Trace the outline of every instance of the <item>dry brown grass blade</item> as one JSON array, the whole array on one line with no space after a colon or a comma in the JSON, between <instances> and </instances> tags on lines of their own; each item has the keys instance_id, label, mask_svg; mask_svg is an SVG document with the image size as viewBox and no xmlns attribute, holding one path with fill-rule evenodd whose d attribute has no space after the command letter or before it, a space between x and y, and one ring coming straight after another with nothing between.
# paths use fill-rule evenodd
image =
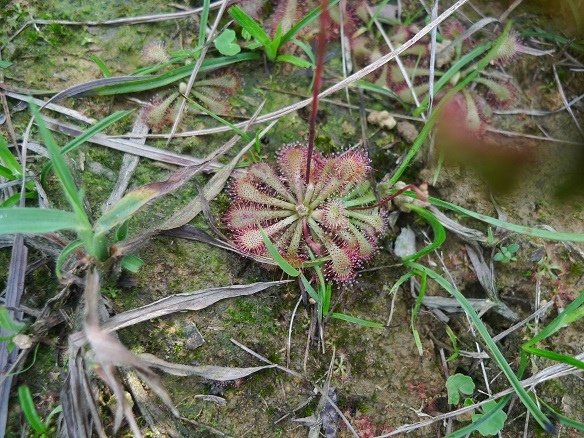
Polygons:
<instances>
[{"instance_id":1,"label":"dry brown grass blade","mask_svg":"<svg viewBox=\"0 0 584 438\"><path fill-rule=\"evenodd\" d=\"M131 154L124 154L122 164L118 176L118 178L110 195L102 207L102 211L105 211L118 201L121 199L129 184L131 177L139 162L139 157ZM132 133L146 135L148 132L148 127L144 122L144 115L146 110L143 108L138 114L134 122ZM143 137L140 139L136 139L135 142L144 145L147 138Z\"/></svg>"},{"instance_id":2,"label":"dry brown grass blade","mask_svg":"<svg viewBox=\"0 0 584 438\"><path fill-rule=\"evenodd\" d=\"M208 49L211 42L215 37L220 21L229 2L228 0L222 0L220 7L211 29L201 50L192 72L187 83L186 89L184 94L187 96L191 93L192 88L195 82L196 78L204 60ZM171 130L168 138L166 144L168 146L174 135L182 118L183 113L186 106L187 101L186 97L182 96L181 95L179 107L176 113ZM198 44L202 44L201 40Z\"/></svg>"},{"instance_id":3,"label":"dry brown grass blade","mask_svg":"<svg viewBox=\"0 0 584 438\"><path fill-rule=\"evenodd\" d=\"M134 250L150 238L159 233L165 230L169 230L183 226L195 218L203 209L203 203L199 195L163 223L119 243L115 247L115 254L122 255ZM221 168L210 180L203 188L201 196L204 196L205 202L209 202L215 198L224 188L236 165L248 150L255 144L255 140L250 142L226 165ZM275 125L276 121L274 121L259 134L260 139Z\"/></svg>"},{"instance_id":4,"label":"dry brown grass blade","mask_svg":"<svg viewBox=\"0 0 584 438\"><path fill-rule=\"evenodd\" d=\"M66 380L60 395L60 400L63 410L60 416L61 423L59 436L71 438L83 438L92 435L92 427L100 438L106 438L107 436L98 413L93 391L90 388L89 380L85 368L85 362L81 354L80 349L73 347L69 350L68 371Z\"/></svg>"},{"instance_id":5,"label":"dry brown grass blade","mask_svg":"<svg viewBox=\"0 0 584 438\"><path fill-rule=\"evenodd\" d=\"M494 266L492 260L489 265L485 260L481 248L476 244L474 245L466 245L466 250L474 270L481 285L485 291L488 297L494 304L494 310L505 318L513 322L519 321L519 316L504 303L500 300L496 285Z\"/></svg>"},{"instance_id":6,"label":"dry brown grass blade","mask_svg":"<svg viewBox=\"0 0 584 438\"><path fill-rule=\"evenodd\" d=\"M223 287L203 289L190 293L175 294L138 308L117 314L105 322L104 322L100 329L105 332L111 332L152 319L179 312L200 310L212 305L221 300L242 296L251 295L262 291L268 288L281 285L289 282L289 280L284 280L280 281L254 283L247 285L238 285ZM71 342L80 347L87 339L82 333L78 332L71 335Z\"/></svg>"},{"instance_id":7,"label":"dry brown grass blade","mask_svg":"<svg viewBox=\"0 0 584 438\"><path fill-rule=\"evenodd\" d=\"M144 382L152 389L176 417L180 415L172 403L170 397L162 385L157 374L152 371L147 364L129 350L115 337L100 327L99 319L98 304L100 296L99 289L99 275L95 267L91 267L86 273L85 290L84 294L85 300L85 314L84 333L89 342L95 363L97 367L96 371L107 384L115 395L117 403L114 424L114 432L118 430L124 417L127 421L135 437L141 435L130 405L126 399L122 384L116 373L116 367L128 367L134 369L141 377Z\"/></svg>"},{"instance_id":8,"label":"dry brown grass blade","mask_svg":"<svg viewBox=\"0 0 584 438\"><path fill-rule=\"evenodd\" d=\"M158 369L172 375L179 376L187 376L194 375L211 380L220 381L228 381L240 379L262 370L273 368L276 365L267 365L255 367L238 368L232 367L210 366L212 365L192 366L173 363L162 360L151 354L141 354L140 357L148 366Z\"/></svg>"},{"instance_id":9,"label":"dry brown grass blade","mask_svg":"<svg viewBox=\"0 0 584 438\"><path fill-rule=\"evenodd\" d=\"M19 321L22 317L22 312L16 310L20 305L21 298L24 291L24 281L27 265L28 248L24 245L24 240L22 235L16 235L13 242L11 255L6 284L5 301L5 305L8 309L9 314L14 320ZM0 436L4 436L7 423L8 405L12 380L12 376L5 376L0 385ZM8 345L5 341L0 344L0 374L5 375L12 365L18 356L19 352L16 348L10 352L8 350ZM4 329L0 329L0 336L5 336L10 335Z\"/></svg>"},{"instance_id":10,"label":"dry brown grass blade","mask_svg":"<svg viewBox=\"0 0 584 438\"><path fill-rule=\"evenodd\" d=\"M119 138L111 138L103 134L97 134L86 141L106 147L111 149L170 164L182 166L200 165L204 160L199 158L183 155L141 144L138 142L126 140ZM72 137L77 137L85 130L81 127L44 116L43 116L48 128L54 131L59 132ZM222 167L219 163L211 162L206 166L211 170L217 169ZM140 135L140 138L144 136Z\"/></svg>"}]
</instances>

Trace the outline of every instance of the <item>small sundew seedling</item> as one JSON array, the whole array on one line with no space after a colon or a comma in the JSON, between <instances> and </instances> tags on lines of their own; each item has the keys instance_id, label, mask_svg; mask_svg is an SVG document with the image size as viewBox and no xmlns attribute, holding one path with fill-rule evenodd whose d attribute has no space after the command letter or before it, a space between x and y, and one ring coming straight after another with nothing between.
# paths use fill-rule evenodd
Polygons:
<instances>
[{"instance_id":1,"label":"small sundew seedling","mask_svg":"<svg viewBox=\"0 0 584 438\"><path fill-rule=\"evenodd\" d=\"M519 245L515 243L505 246L501 246L498 252L494 256L494 260L499 262L506 263L516 261L515 253L519 250Z\"/></svg>"}]
</instances>

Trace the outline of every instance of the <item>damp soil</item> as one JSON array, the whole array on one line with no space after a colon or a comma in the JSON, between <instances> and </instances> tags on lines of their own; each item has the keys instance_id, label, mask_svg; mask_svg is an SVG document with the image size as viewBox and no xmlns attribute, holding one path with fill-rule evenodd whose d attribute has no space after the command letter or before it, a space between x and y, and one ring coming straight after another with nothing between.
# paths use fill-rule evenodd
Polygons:
<instances>
[{"instance_id":1,"label":"damp soil","mask_svg":"<svg viewBox=\"0 0 584 438\"><path fill-rule=\"evenodd\" d=\"M412 226L421 245L426 226L411 215L403 213L381 242L381 249L354 284L333 287L333 310L385 323L394 307L390 324L382 329L367 328L337 320L326 320L323 346L308 336L313 310L301 302L292 325L290 355L286 355L291 317L301 294L296 282L243 298L222 301L202 311L178 313L119 331L120 339L133 351L151 353L170 362L244 367L262 364L233 343L234 339L270 360L306 375L304 380L274 368L241 380L219 384L192 377L161 376L183 419L175 421L153 394L149 394L161 417L154 428L136 409L145 436L177 436L306 437L308 428L296 420L314 415L319 399L311 382L322 385L331 367L330 385L336 389L339 408L364 438L374 436L449 410L441 348L448 357L453 349L444 323L423 307L417 321L423 351L417 349L411 329L411 312L416 300L408 288L400 289L392 304L390 289L405 271L390 248L400 227ZM197 32L194 18L131 26L82 26L52 25L26 29L6 47L2 55L14 63L4 73L5 82L16 89L59 90L102 76L90 54L99 56L115 76L129 73L141 65L141 50L149 41L162 40L171 51L190 46ZM566 182L566 174L577 173L581 150L566 144L518 138L500 138L506 146L523 148L529 158L509 186L512 190L495 192L476 168L446 164L429 193L466 208L528 226L548 225L557 230L584 232L583 186ZM136 253L145 262L140 272L106 280L102 290L111 314L144 305L169 295L212 287L280 279L282 273L206 244L156 236ZM539 324L549 321L583 288L584 262L578 251L584 249L493 230L496 236L520 245L516 261L495 264L497 288L501 299L522 318L534 313L538 283L543 303L553 301L555 305ZM231 67L244 84L228 101L235 120L246 118L265 100L264 113L280 108L306 95L312 78L301 70L255 62ZM9 35L31 16L40 19L96 20L175 10L165 2L154 0L139 2L104 1L83 3L63 0L9 2L0 16ZM67 318L43 339L33 365L17 377L16 383L28 383L42 417L57 405L66 366L67 335L72 329L77 295L62 309ZM113 187L121 161L121 153L89 144L70 158L95 215ZM523 57L509 69L523 91L518 108L557 108L563 103L555 85L552 67L559 56ZM359 143L361 136L359 110L322 102L316 146L325 153L338 152ZM579 135L569 114L562 112L550 117L496 116L493 124L498 128L577 141ZM450 232L441 252L445 266L461 291L469 298L486 298L465 252L465 243ZM538 395L578 421L584 421L584 383L573 375L538 386ZM369 130L369 149L377 181L390 172L408 146L395 131ZM281 119L262 144L261 157L271 161L281 145L307 137L307 111L299 111ZM208 177L204 176L141 212L131 223L130 232L137 231L189 201ZM60 290L49 262L27 276L25 304L35 309ZM122 97L66 99L63 104L98 119L119 109L136 108L134 103ZM148 144L201 158L226 142L228 134L175 140L169 146L154 138ZM583 352L582 324L574 324L554 337L550 347L569 355ZM142 158L130 185L136 186L166 178L172 168ZM513 333L499 345L511 364L516 364L520 344L534 334L537 327L530 324ZM448 362L448 373L462 372L474 378L478 390L486 391L479 361L461 357ZM457 335L460 350L476 351L476 344L463 314L450 314L448 324ZM416 183L432 180L437 160L425 153L410 168L406 180ZM503 436L521 436L525 412L517 401L508 414L510 419ZM577 96L584 91L576 73L561 70L566 95ZM341 74L340 47L330 46L327 84ZM483 318L494 335L507 329L512 323L490 310ZM493 393L508 387L495 364L484 361ZM101 386L99 405L106 427L111 427L113 399ZM23 423L16 397L12 397L9 436L18 436ZM400 111L394 103L364 93L362 103L368 108ZM210 119L190 112L178 130L215 125ZM444 431L441 421L412 433L413 437L441 436ZM211 212L218 220L230 202L226 193L211 203ZM48 195L55 206L64 206L56 180L49 180ZM29 116L22 112L13 114L16 131L23 133ZM126 119L111 127L106 133L129 132L132 119ZM545 15L531 15L525 7L519 10L520 21L545 20ZM453 219L486 232L484 224L452 214ZM147 102L163 95L164 90L133 96ZM0 266L8 266L10 250L0 248ZM446 296L436 285L430 283L427 295ZM534 360L532 372L550 365L550 361ZM39 168L45 160L33 156L30 167ZM544 436L534 425L528 436ZM351 436L341 423L338 436ZM32 251L31 260L39 260L44 254ZM465 418L454 420L455 427L467 424ZM439 258L432 256L426 262L438 266ZM202 395L222 397L222 404ZM201 217L193 225L208 227ZM504 10L503 2L489 8ZM343 92L333 98L344 102ZM7 274L1 269L0 285ZM62 145L67 137L56 135ZM360 103L356 92L352 103Z\"/></svg>"}]
</instances>

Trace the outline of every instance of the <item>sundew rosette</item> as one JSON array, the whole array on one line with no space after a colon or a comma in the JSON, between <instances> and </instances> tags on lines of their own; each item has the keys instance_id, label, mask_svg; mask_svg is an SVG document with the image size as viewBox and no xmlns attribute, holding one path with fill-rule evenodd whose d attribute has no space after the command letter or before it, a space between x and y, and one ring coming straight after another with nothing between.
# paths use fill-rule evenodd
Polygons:
<instances>
[{"instance_id":1,"label":"sundew rosette","mask_svg":"<svg viewBox=\"0 0 584 438\"><path fill-rule=\"evenodd\" d=\"M295 143L282 148L278 155L276 166L266 163L254 164L232 179L230 190L233 202L223 220L233 234L235 245L244 252L255 254L267 255L267 249L262 239L259 226L264 229L281 254L293 265L298 266L309 257L309 250L318 257L326 259L325 273L328 278L340 282L349 282L355 278L357 269L374 255L379 237L384 229L384 219L378 206L368 206L375 203L375 197L368 180L370 165L366 153L361 150L351 150L337 156L326 157L315 151L312 156L309 183L306 182L308 148L301 144Z\"/></svg>"}]
</instances>

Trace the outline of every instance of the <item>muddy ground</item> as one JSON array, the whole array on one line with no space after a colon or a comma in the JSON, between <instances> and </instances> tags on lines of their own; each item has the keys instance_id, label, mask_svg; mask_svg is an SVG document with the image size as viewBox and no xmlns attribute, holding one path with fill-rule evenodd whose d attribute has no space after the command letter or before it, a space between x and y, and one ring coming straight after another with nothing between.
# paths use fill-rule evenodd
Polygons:
<instances>
[{"instance_id":1,"label":"muddy ground","mask_svg":"<svg viewBox=\"0 0 584 438\"><path fill-rule=\"evenodd\" d=\"M327 320L322 350L313 341L305 352L312 311L301 303L291 331L290 361L287 365L286 346L291 316L300 295L298 284L294 282L250 296L223 301L203 311L179 313L119 331L120 339L133 351L151 353L171 362L244 367L260 365L259 361L232 343L232 338L276 363L303 373L308 379L296 378L276 369L262 371L250 377L223 385L191 377L161 377L183 419L175 420L153 396L150 402L159 408L154 428L143 414L138 417L145 436L188 436L306 437L308 428L293 420L314 415L319 400L310 381L323 385L334 352L330 385L336 389L339 408L363 438L378 435L451 409L446 401L446 375L439 352L449 356L453 349L443 322L424 306L417 321L424 352L419 354L409 325L414 300L409 287L398 290L390 325L382 329L367 328L337 320ZM57 24L28 28L6 45L1 55L14 64L3 72L5 85L19 90L58 90L102 76L89 54L99 55L114 75L128 74L143 64L141 49L153 40L162 40L172 50L190 46L197 32L193 18L128 26L72 26ZM584 232L583 186L571 186L573 193L559 198L556 191L576 160L573 145L520 137L501 140L508 144L516 142L535 162L519 170L514 190L493 195L483 178L469 167L445 166L430 194L489 216L506 215L510 222L531 226L547 225L561 231ZM136 253L145 263L138 273L107 279L102 290L111 314L150 303L167 295L210 287L281 279L282 273L207 244L156 236ZM578 248L495 230L495 236L520 245L516 261L495 264L496 284L501 300L523 319L547 302L555 303L538 324L545 324L584 287L584 261ZM334 310L385 323L392 307L391 287L405 271L390 248L399 228L408 225L416 231L420 245L427 225L403 213L383 240L377 256L354 284L333 288ZM233 120L247 119L264 99L266 113L294 102L307 94L311 75L299 69L257 62L231 66L243 84L229 100L229 112ZM29 18L95 20L177 10L165 2L150 0L142 2L88 1L8 1L0 14L4 41ZM78 292L61 308L67 319L42 339L34 365L16 379L29 385L41 417L58 404L66 360L67 336L75 326ZM556 45L556 54L537 57L522 55L507 69L522 90L515 107L551 110L563 106L551 66L567 58ZM95 216L113 187L123 154L89 143L71 158ZM316 146L325 153L338 152L361 141L360 111L322 101ZM515 132L575 141L581 139L570 115L565 111L550 116L502 115L494 117L493 126ZM450 233L439 255L461 291L469 298L486 298L466 253L465 242ZM578 421L584 421L584 385L580 376L569 376L538 385L538 396ZM409 145L395 132L369 127L369 145L376 181L389 172ZM307 110L283 117L265 138L260 155L270 161L283 143L307 138ZM207 175L142 211L129 226L132 233L189 201L208 179ZM27 275L24 304L36 309L59 290L51 259ZM224 143L230 134L174 139L167 147L164 140L150 139L146 144L201 158ZM119 109L136 108L137 104L121 96L69 99L60 103L98 119ZM582 324L573 324L547 344L559 352L574 355L583 352ZM131 182L132 187L166 178L171 167L142 158ZM462 355L448 363L448 374L463 373L473 377L479 391L486 391L480 362ZM512 333L499 344L512 366L516 364L519 346L537 331L532 323ZM477 351L465 317L461 313L449 315L448 325L456 333L460 350ZM526 3L514 12L519 28L535 23L557 33L542 9L534 10ZM416 183L432 180L437 161L423 153L404 179ZM526 411L518 400L512 405L502 436L522 436ZM568 100L584 92L581 74L559 65L558 70ZM404 112L395 102L367 92L361 96L365 108ZM325 85L341 77L340 46L331 43ZM484 361L492 394L509 386L495 364ZM18 436L24 423L15 397L11 397L9 436ZM111 428L113 399L103 386L98 400L106 428ZM483 318L494 335L510 327L512 322L489 310ZM179 127L179 131L216 125L209 118L190 113ZM410 434L419 437L443 436L445 424L438 422ZM488 15L500 16L505 3L477 2L477 8ZM56 180L51 180L46 191L55 206L65 207ZM224 192L211 205L211 211L219 220L230 201ZM122 134L131 130L132 115L108 129L107 134ZM15 132L22 134L29 119L26 112L13 113ZM449 213L453 219L486 232L486 225ZM164 95L160 90L132 96L146 102ZM541 370L552 362L534 359L530 373ZM10 249L0 249L0 267L8 266ZM428 296L446 296L435 284L429 284ZM45 159L33 154L30 169L39 169ZM544 436L532 420L527 436ZM433 254L426 262L440 269L440 258ZM467 6L462 9L475 22L480 17ZM46 257L33 248L30 259L35 261ZM352 104L359 104L359 93L351 92ZM453 428L466 424L467 417L457 419ZM573 106L577 118L582 114L582 104ZM333 100L345 102L344 93L336 93ZM342 424L338 436L351 436ZM0 270L0 285L6 279L6 269ZM203 217L193 223L207 229ZM205 393L223 398L209 401ZM486 258L495 250L485 247ZM197 331L205 340L199 346ZM542 293L536 301L536 285ZM0 129L8 137L5 124Z\"/></svg>"}]
</instances>

